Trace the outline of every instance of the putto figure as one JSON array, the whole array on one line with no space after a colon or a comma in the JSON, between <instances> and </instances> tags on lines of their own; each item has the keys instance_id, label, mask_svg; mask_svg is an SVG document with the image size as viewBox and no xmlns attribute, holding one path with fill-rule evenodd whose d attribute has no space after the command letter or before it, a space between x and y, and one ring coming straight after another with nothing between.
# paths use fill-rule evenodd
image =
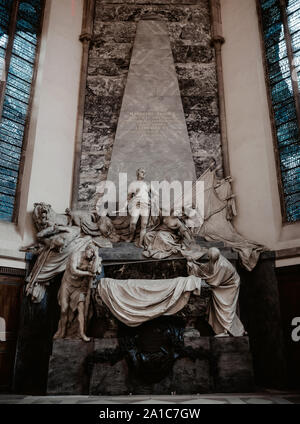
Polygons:
<instances>
[{"instance_id":1,"label":"putto figure","mask_svg":"<svg viewBox=\"0 0 300 424\"><path fill-rule=\"evenodd\" d=\"M65 337L68 323L72 322L74 313L78 312L79 334L82 340L87 342L91 340L85 335L85 329L88 312L91 283L97 273L101 273L101 260L95 247L93 244L89 244L84 251L75 252L69 257L66 268L58 294L58 302L61 308L61 314L58 329L53 339L63 338Z\"/></svg>"}]
</instances>

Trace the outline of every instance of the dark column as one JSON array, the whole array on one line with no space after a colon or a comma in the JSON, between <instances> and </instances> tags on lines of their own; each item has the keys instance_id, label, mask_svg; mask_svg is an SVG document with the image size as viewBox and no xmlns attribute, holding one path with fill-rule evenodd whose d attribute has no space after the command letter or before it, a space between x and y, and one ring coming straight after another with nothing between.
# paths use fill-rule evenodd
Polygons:
<instances>
[{"instance_id":1,"label":"dark column","mask_svg":"<svg viewBox=\"0 0 300 424\"><path fill-rule=\"evenodd\" d=\"M251 273L241 268L238 270L241 277L240 304L241 318L249 334L251 350L253 357L254 372L256 384L261 387L274 388L282 388L286 386L286 359L284 347L278 288L277 278L275 272L275 256L273 252L265 252L262 256L257 265Z\"/></svg>"},{"instance_id":2,"label":"dark column","mask_svg":"<svg viewBox=\"0 0 300 424\"><path fill-rule=\"evenodd\" d=\"M52 349L52 338L57 326L59 314L59 309L57 301L57 294L61 278L61 274L49 282L45 296L41 303L34 304L28 296L24 295L21 313L20 331L18 339L16 357L14 374L13 391L16 393L38 395L42 395L46 393L49 359Z\"/></svg>"}]
</instances>

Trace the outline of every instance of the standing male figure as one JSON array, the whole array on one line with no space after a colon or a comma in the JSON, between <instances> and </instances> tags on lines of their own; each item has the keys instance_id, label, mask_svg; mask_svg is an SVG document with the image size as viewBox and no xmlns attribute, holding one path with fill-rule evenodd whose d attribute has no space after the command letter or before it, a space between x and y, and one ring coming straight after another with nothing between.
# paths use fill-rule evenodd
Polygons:
<instances>
[{"instance_id":1,"label":"standing male figure","mask_svg":"<svg viewBox=\"0 0 300 424\"><path fill-rule=\"evenodd\" d=\"M99 257L95 247L91 244L88 244L84 251L75 252L70 255L58 294L58 301L61 308L61 314L57 332L53 339L64 338L66 334L67 324L71 321L69 315L70 309L73 313L78 312L79 332L81 338L85 341L90 341L90 338L87 337L85 333L85 320L87 313L87 309L89 306L87 299L90 288L91 280L95 277L96 273L101 271L101 258Z\"/></svg>"},{"instance_id":2,"label":"standing male figure","mask_svg":"<svg viewBox=\"0 0 300 424\"><path fill-rule=\"evenodd\" d=\"M136 228L139 218L141 218L141 229L140 234L139 247L143 247L143 243L146 232L147 225L150 213L150 185L146 182L144 180L146 172L144 168L139 168L136 172L137 180L132 182L129 186L128 193L128 209L130 216L130 237L128 241L131 242L134 238Z\"/></svg>"}]
</instances>

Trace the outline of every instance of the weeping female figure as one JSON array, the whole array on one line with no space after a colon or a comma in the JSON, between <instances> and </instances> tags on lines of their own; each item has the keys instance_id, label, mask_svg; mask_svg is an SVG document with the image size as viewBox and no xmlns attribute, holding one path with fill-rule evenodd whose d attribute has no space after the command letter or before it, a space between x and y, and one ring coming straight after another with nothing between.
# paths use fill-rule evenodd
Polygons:
<instances>
[{"instance_id":1,"label":"weeping female figure","mask_svg":"<svg viewBox=\"0 0 300 424\"><path fill-rule=\"evenodd\" d=\"M234 266L221 254L219 249L213 247L208 250L209 263L201 263L196 260L200 257L188 257L188 271L189 275L194 275L203 278L212 289L212 299L209 308L209 317L208 321L215 333L217 337L236 336L242 336L246 334L244 327L239 318L236 311L237 309L240 284L240 278ZM201 256L204 254L201 251Z\"/></svg>"}]
</instances>

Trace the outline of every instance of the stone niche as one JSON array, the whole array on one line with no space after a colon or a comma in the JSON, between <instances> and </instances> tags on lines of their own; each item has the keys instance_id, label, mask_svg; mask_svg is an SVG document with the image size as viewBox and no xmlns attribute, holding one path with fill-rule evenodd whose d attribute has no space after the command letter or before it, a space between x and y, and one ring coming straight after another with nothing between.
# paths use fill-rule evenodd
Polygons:
<instances>
[{"instance_id":1,"label":"stone niche","mask_svg":"<svg viewBox=\"0 0 300 424\"><path fill-rule=\"evenodd\" d=\"M95 206L96 186L101 181L106 180L111 161L118 121L136 34L137 24L140 20L151 19L163 21L167 25L180 93L197 177L201 175L213 158L216 162L218 175L222 176L222 163L220 137L216 68L214 50L211 45L211 29L209 0L202 0L128 1L117 0L112 3L105 0L96 0L94 20L94 30L89 55L84 118L80 173L80 183L78 199L78 208L89 209Z\"/></svg>"}]
</instances>

